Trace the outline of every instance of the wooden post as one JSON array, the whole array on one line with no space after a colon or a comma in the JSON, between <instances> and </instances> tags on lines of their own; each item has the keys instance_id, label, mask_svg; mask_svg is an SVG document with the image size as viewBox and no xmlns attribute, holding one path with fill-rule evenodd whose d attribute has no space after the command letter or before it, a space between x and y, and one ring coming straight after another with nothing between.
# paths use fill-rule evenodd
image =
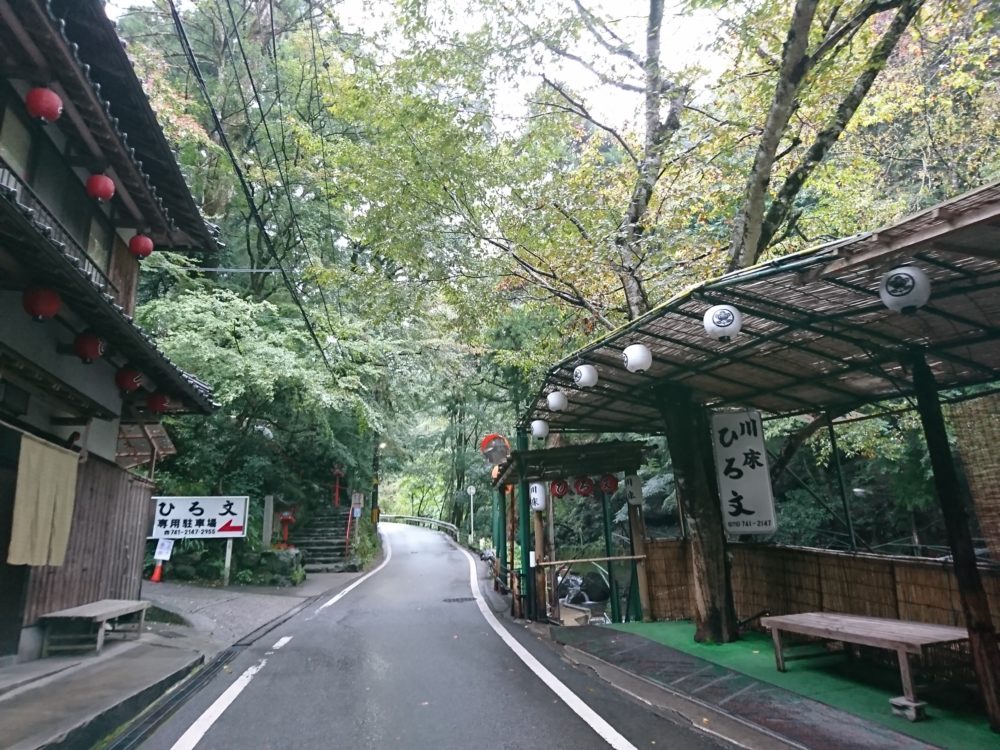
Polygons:
<instances>
[{"instance_id":1,"label":"wooden post","mask_svg":"<svg viewBox=\"0 0 1000 750\"><path fill-rule=\"evenodd\" d=\"M226 539L226 547L223 576L223 584L225 588L229 585L231 567L233 543L232 536Z\"/></svg>"},{"instance_id":2,"label":"wooden post","mask_svg":"<svg viewBox=\"0 0 1000 750\"><path fill-rule=\"evenodd\" d=\"M641 506L629 504L628 508L632 554L638 556L645 556L645 529ZM636 575L642 619L645 623L651 621L651 613L647 572L645 559L636 560Z\"/></svg>"},{"instance_id":3,"label":"wooden post","mask_svg":"<svg viewBox=\"0 0 1000 750\"><path fill-rule=\"evenodd\" d=\"M264 500L262 540L262 545L264 549L270 549L272 542L274 518L274 495L265 495Z\"/></svg>"},{"instance_id":4,"label":"wooden post","mask_svg":"<svg viewBox=\"0 0 1000 750\"><path fill-rule=\"evenodd\" d=\"M721 506L715 476L710 424L706 410L694 400L690 389L671 384L657 390L658 405L665 424L668 447L672 462L678 499L683 505L688 523L696 624L695 641L723 643L739 639L738 624L735 613Z\"/></svg>"},{"instance_id":5,"label":"wooden post","mask_svg":"<svg viewBox=\"0 0 1000 750\"><path fill-rule=\"evenodd\" d=\"M542 620L547 619L546 582L545 568L540 565L544 560L545 543L544 518L542 511L532 512L533 522L535 560L536 565L533 571L535 602L535 619Z\"/></svg>"},{"instance_id":6,"label":"wooden post","mask_svg":"<svg viewBox=\"0 0 1000 750\"><path fill-rule=\"evenodd\" d=\"M987 598L978 569L968 519L969 501L958 478L938 397L936 382L922 352L915 352L912 357L913 381L920 416L931 461L936 491L952 555L961 603L970 639L970 649L991 729L1000 733L1000 652Z\"/></svg>"}]
</instances>

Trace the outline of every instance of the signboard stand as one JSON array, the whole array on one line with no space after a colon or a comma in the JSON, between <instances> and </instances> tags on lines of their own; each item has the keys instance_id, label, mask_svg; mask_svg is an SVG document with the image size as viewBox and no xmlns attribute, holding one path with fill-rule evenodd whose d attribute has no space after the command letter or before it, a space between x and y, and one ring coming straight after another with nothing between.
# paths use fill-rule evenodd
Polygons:
<instances>
[{"instance_id":1,"label":"signboard stand","mask_svg":"<svg viewBox=\"0 0 1000 750\"><path fill-rule=\"evenodd\" d=\"M225 556L223 576L223 586L228 587L230 578L233 544L233 539L231 538L227 538Z\"/></svg>"}]
</instances>

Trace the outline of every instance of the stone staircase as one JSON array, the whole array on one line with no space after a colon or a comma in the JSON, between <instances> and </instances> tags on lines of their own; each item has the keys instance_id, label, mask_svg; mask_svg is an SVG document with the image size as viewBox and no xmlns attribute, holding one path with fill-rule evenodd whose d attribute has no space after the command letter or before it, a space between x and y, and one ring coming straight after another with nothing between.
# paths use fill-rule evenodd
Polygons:
<instances>
[{"instance_id":1,"label":"stone staircase","mask_svg":"<svg viewBox=\"0 0 1000 750\"><path fill-rule=\"evenodd\" d=\"M346 554L346 531L350 509L346 507L334 508L328 507L314 513L304 527L295 529L291 535L290 542L303 553L305 573L356 571L356 566Z\"/></svg>"}]
</instances>

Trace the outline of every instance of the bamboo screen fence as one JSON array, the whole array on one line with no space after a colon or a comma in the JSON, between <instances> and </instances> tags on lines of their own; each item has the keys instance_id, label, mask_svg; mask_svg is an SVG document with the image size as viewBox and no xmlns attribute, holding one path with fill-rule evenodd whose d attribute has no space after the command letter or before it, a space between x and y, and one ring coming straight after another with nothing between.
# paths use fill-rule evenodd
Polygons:
<instances>
[{"instance_id":1,"label":"bamboo screen fence","mask_svg":"<svg viewBox=\"0 0 1000 750\"><path fill-rule=\"evenodd\" d=\"M957 450L965 472L981 531L993 560L1000 560L1000 394L992 394L952 404L947 410L955 438Z\"/></svg>"}]
</instances>

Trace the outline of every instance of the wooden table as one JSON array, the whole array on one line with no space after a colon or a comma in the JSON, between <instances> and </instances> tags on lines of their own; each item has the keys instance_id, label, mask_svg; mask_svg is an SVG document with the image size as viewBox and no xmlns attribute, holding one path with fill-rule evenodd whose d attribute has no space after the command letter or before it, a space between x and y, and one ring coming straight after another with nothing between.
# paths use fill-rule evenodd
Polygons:
<instances>
[{"instance_id":1,"label":"wooden table","mask_svg":"<svg viewBox=\"0 0 1000 750\"><path fill-rule=\"evenodd\" d=\"M960 642L968 640L968 631L964 628L890 619L825 612L813 612L800 614L763 617L760 623L771 630L774 643L777 670L785 672L781 635L783 631L832 640L892 650L897 653L904 697L889 700L893 711L913 721L923 719L925 704L917 699L909 661L910 654L922 655L925 646Z\"/></svg>"},{"instance_id":2,"label":"wooden table","mask_svg":"<svg viewBox=\"0 0 1000 750\"><path fill-rule=\"evenodd\" d=\"M116 633L138 638L143 629L145 613L151 602L145 601L106 599L46 614L39 618L44 624L42 658L54 651L76 651L94 649L98 654L103 646L107 623L111 623Z\"/></svg>"}]
</instances>

